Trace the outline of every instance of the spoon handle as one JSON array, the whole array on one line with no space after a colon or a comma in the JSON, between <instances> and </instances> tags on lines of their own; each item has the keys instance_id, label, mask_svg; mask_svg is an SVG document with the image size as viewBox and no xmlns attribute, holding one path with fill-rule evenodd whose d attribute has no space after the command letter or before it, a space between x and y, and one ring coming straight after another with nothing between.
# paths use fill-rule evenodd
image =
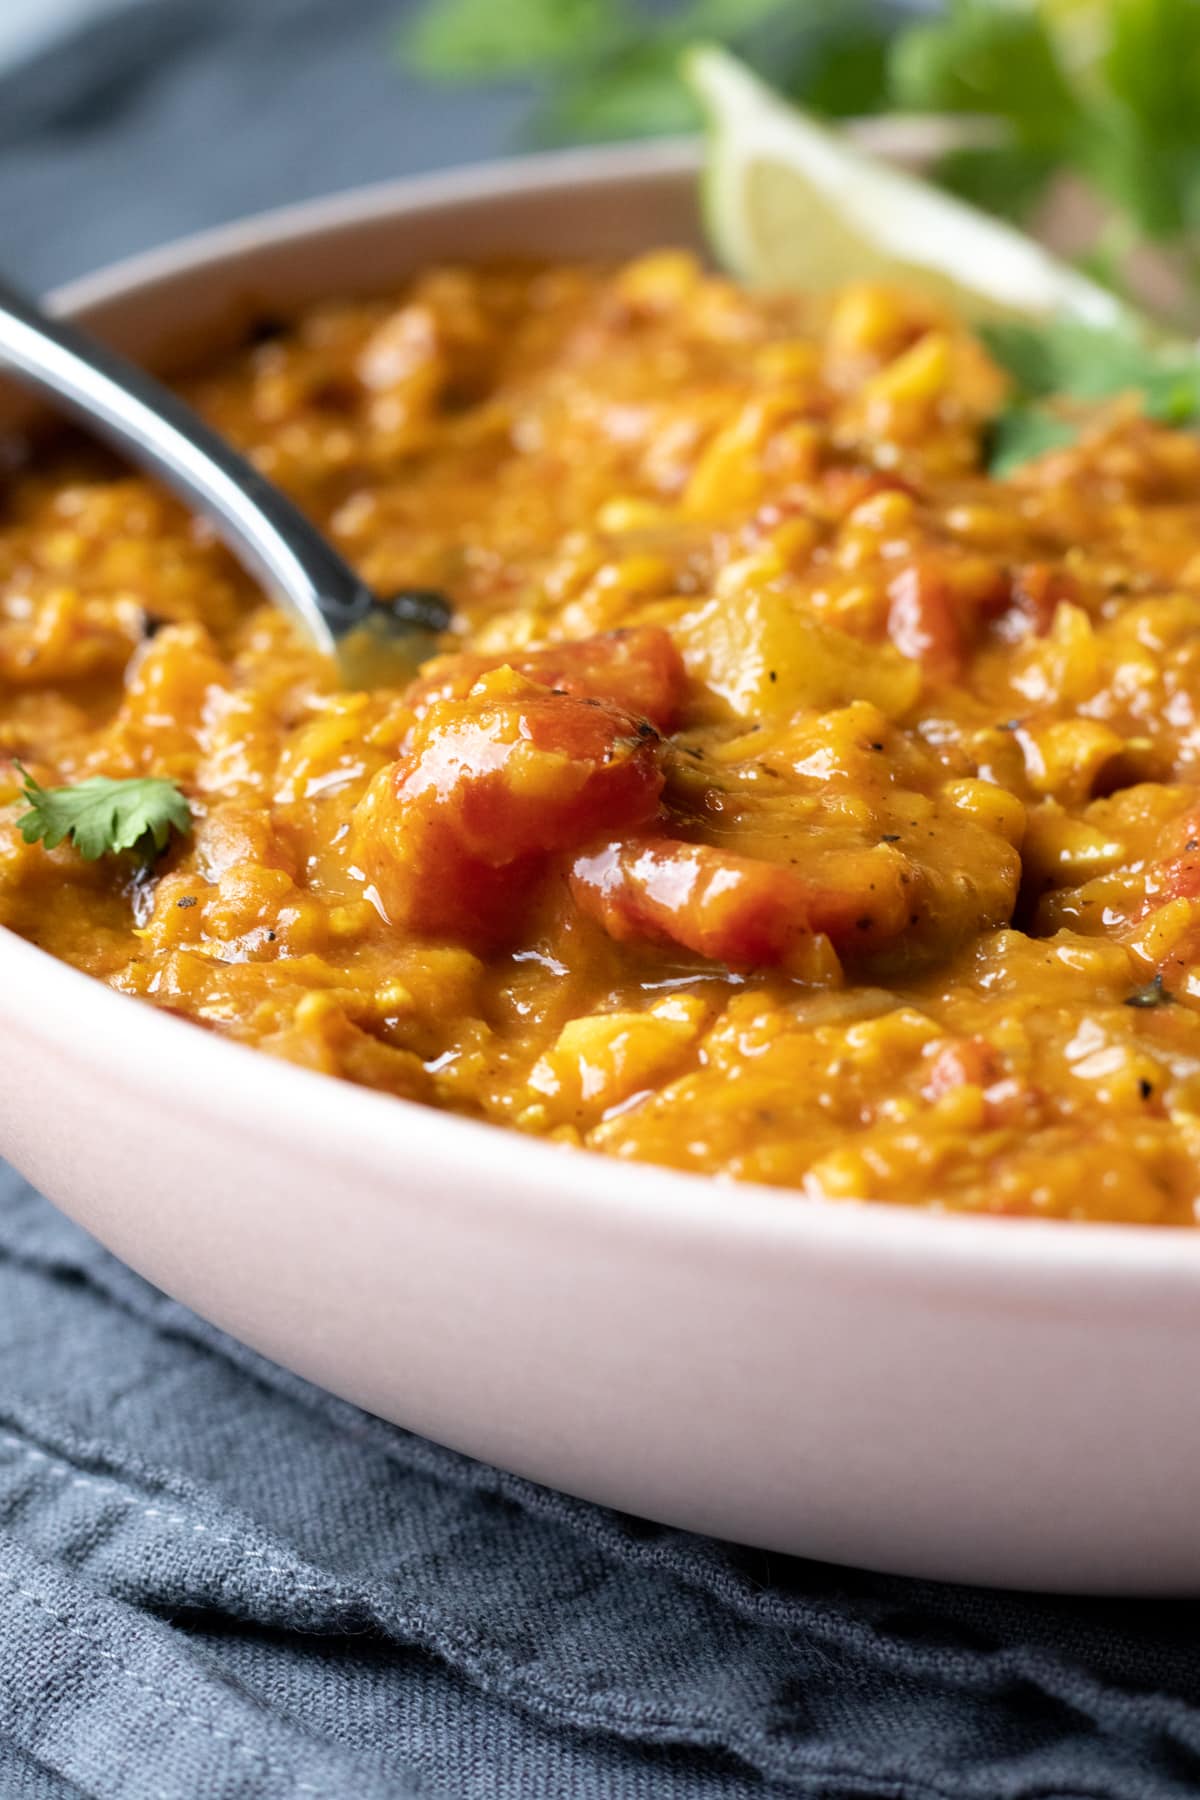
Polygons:
<instances>
[{"instance_id":1,"label":"spoon handle","mask_svg":"<svg viewBox=\"0 0 1200 1800\"><path fill-rule=\"evenodd\" d=\"M319 648L333 655L337 637L368 614L373 597L356 574L298 508L248 461L220 438L182 400L147 373L68 324L51 317L34 301L0 280L0 370L41 393L171 489L192 508L206 516L233 554L285 607Z\"/></svg>"}]
</instances>

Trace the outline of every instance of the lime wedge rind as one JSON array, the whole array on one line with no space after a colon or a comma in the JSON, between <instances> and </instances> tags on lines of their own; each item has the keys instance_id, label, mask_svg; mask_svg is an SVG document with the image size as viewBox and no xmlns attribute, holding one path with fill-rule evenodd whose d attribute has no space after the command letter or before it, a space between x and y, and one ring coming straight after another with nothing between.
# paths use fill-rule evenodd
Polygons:
<instances>
[{"instance_id":1,"label":"lime wedge rind","mask_svg":"<svg viewBox=\"0 0 1200 1800\"><path fill-rule=\"evenodd\" d=\"M687 54L686 73L708 120L708 152L703 187L705 220L715 251L730 271L754 285L824 289L857 279L889 279L923 284L958 306L969 318L1008 314L1023 317L1068 316L1101 329L1128 323L1129 312L1114 295L1068 266L1019 230L880 160L779 98L741 63L721 49L702 45Z\"/></svg>"}]
</instances>

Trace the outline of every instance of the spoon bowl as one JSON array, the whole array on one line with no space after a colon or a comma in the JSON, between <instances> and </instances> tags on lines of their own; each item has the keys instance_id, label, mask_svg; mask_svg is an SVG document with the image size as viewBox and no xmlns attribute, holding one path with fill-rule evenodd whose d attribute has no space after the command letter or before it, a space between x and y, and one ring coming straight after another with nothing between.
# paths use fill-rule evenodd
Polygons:
<instances>
[{"instance_id":1,"label":"spoon bowl","mask_svg":"<svg viewBox=\"0 0 1200 1800\"><path fill-rule=\"evenodd\" d=\"M402 684L436 648L452 617L450 602L430 590L405 591L386 600L376 596L302 511L162 382L74 324L55 318L8 282L0 281L0 371L35 391L163 484L207 519L233 554L321 651L338 660L344 682L355 687Z\"/></svg>"}]
</instances>

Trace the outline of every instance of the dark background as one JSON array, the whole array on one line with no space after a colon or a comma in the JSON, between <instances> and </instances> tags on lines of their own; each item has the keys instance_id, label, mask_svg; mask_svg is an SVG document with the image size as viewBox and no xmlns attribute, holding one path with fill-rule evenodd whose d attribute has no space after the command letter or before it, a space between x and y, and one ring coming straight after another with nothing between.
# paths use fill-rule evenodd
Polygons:
<instances>
[{"instance_id":1,"label":"dark background","mask_svg":"<svg viewBox=\"0 0 1200 1800\"><path fill-rule=\"evenodd\" d=\"M528 99L518 88L445 90L422 83L406 71L395 45L407 0L134 0L0 76L0 267L27 286L42 289L127 254L259 209L413 171L462 163L516 148Z\"/></svg>"}]
</instances>

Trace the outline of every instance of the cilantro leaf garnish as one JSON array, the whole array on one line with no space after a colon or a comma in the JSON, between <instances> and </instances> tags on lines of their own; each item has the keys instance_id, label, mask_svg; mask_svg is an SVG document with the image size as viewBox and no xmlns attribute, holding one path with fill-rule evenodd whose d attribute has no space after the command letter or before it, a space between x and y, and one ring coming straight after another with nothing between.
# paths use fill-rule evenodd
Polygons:
<instances>
[{"instance_id":1,"label":"cilantro leaf garnish","mask_svg":"<svg viewBox=\"0 0 1200 1800\"><path fill-rule=\"evenodd\" d=\"M1054 405L1062 402L1093 403L1125 394L1135 396L1149 419L1180 428L1200 421L1200 356L1189 344L1176 340L1155 340L1132 314L1126 324L1101 328L1065 318L1044 322L995 321L979 326L979 333L993 358L1014 380L1014 398L992 427L989 470L1000 477L1041 451L1078 441L1085 414L1072 416Z\"/></svg>"},{"instance_id":2,"label":"cilantro leaf garnish","mask_svg":"<svg viewBox=\"0 0 1200 1800\"><path fill-rule=\"evenodd\" d=\"M980 334L994 359L1011 374L1025 399L1060 395L1082 400L1099 400L1127 390L1144 395L1149 415L1168 423L1185 423L1200 413L1200 358L1190 344L1175 340L1155 341L1134 316L1119 326L1095 326L1064 317L1045 322L996 321L980 325Z\"/></svg>"},{"instance_id":3,"label":"cilantro leaf garnish","mask_svg":"<svg viewBox=\"0 0 1200 1800\"><path fill-rule=\"evenodd\" d=\"M682 53L697 42L721 42L766 61L785 90L821 112L849 116L884 110L887 96L887 53L890 30L874 0L845 0L834 9L823 0L681 0L667 7L650 0L465 0L428 0L398 40L402 57L423 77L452 82L507 79L531 85L537 97L521 136L537 142L650 135L698 129L702 122L699 106L681 72Z\"/></svg>"},{"instance_id":4,"label":"cilantro leaf garnish","mask_svg":"<svg viewBox=\"0 0 1200 1800\"><path fill-rule=\"evenodd\" d=\"M1200 230L1200 0L942 0L942 5L883 5L873 0L562 0L426 0L402 36L402 53L423 75L446 81L519 80L530 97L524 136L563 139L672 132L701 123L679 67L688 45L713 41L733 50L791 100L826 117L913 114L957 118L962 128L931 172L937 182L987 210L1027 225L1047 200L1081 185L1096 204L1078 215L1090 238L1079 249L1095 276L1141 303L1170 304L1172 321L1188 332L1200 325L1198 234Z\"/></svg>"},{"instance_id":5,"label":"cilantro leaf garnish","mask_svg":"<svg viewBox=\"0 0 1200 1800\"><path fill-rule=\"evenodd\" d=\"M96 776L78 783L47 789L37 782L19 762L15 764L29 808L16 822L26 844L41 842L51 850L69 838L82 857L90 861L112 852L137 849L147 861L166 848L172 828L185 835L192 827L192 815L187 800L174 782L157 776L117 780Z\"/></svg>"},{"instance_id":6,"label":"cilantro leaf garnish","mask_svg":"<svg viewBox=\"0 0 1200 1800\"><path fill-rule=\"evenodd\" d=\"M991 475L1002 478L1024 463L1050 450L1065 447L1075 442L1079 434L1078 424L1041 406L1015 405L1004 411L994 422L990 430L988 465Z\"/></svg>"}]
</instances>

